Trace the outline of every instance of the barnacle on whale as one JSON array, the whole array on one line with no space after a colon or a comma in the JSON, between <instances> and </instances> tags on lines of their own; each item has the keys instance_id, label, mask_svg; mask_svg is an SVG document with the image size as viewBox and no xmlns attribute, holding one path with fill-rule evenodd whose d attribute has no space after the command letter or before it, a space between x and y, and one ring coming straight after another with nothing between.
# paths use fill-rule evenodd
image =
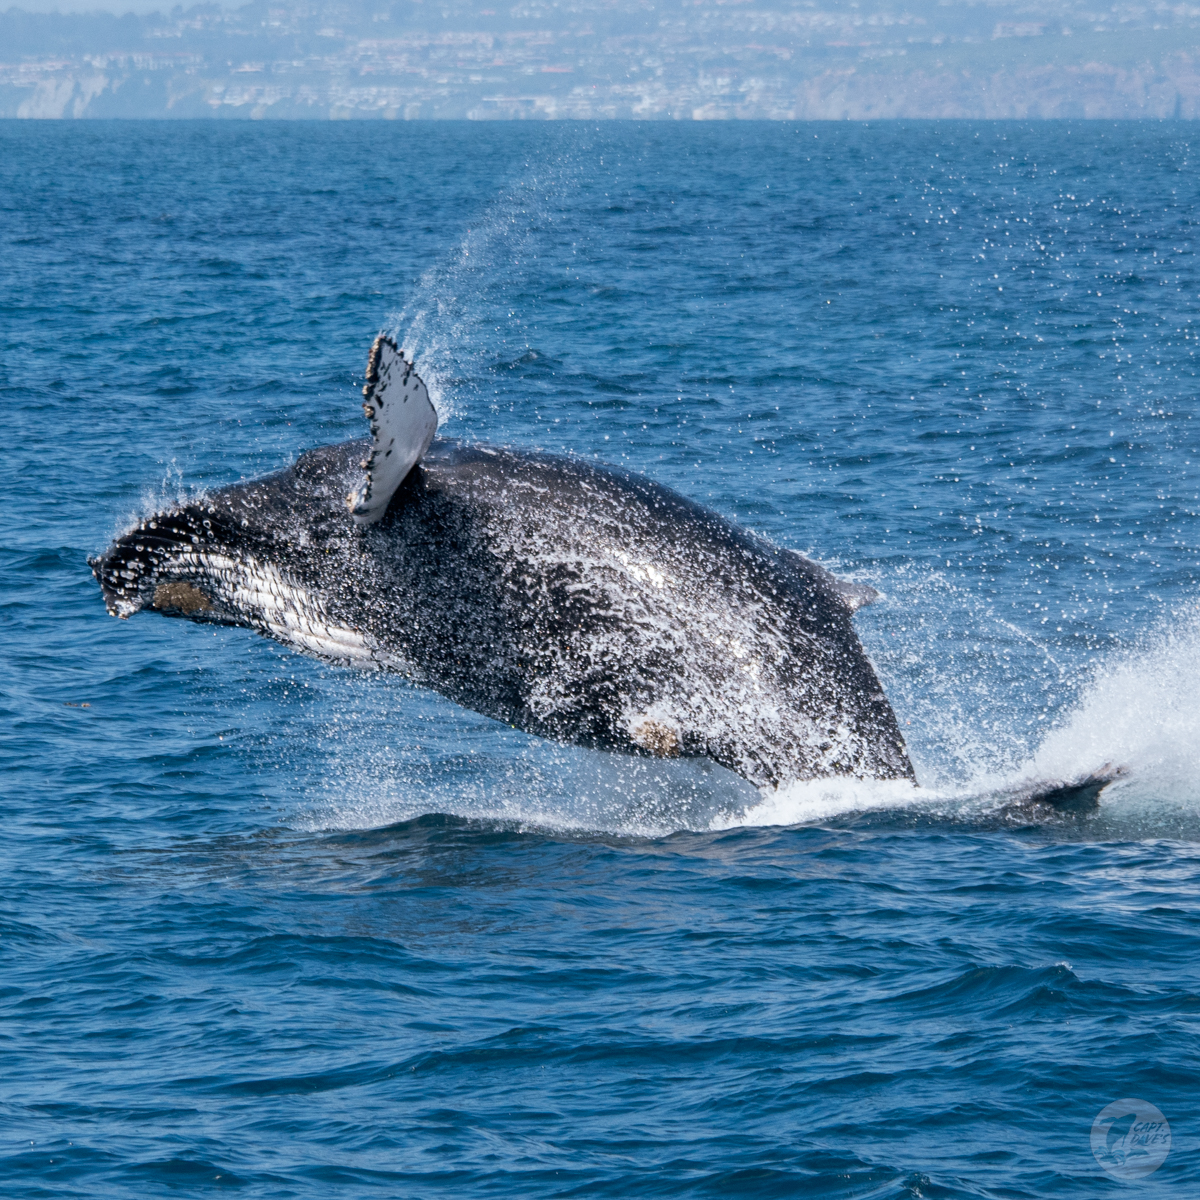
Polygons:
<instances>
[{"instance_id":1,"label":"barnacle on whale","mask_svg":"<svg viewBox=\"0 0 1200 1200\"><path fill-rule=\"evenodd\" d=\"M172 581L157 585L155 589L152 603L154 608L161 611L174 609L186 615L213 609L213 604L205 594L193 585L183 581Z\"/></svg>"}]
</instances>

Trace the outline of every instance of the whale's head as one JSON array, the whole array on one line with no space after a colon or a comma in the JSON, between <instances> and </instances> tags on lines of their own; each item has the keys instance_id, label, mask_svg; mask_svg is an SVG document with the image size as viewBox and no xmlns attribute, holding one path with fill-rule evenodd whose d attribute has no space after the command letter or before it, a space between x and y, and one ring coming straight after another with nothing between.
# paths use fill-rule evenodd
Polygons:
<instances>
[{"instance_id":1,"label":"whale's head","mask_svg":"<svg viewBox=\"0 0 1200 1200\"><path fill-rule=\"evenodd\" d=\"M339 584L363 554L363 538L371 536L355 519L345 503L348 492L363 481L362 461L370 443L361 440L307 452L295 465L272 476L210 492L192 502L147 515L113 541L104 553L88 559L110 614L125 619L144 609L200 622L246 626L326 657L342 660L362 657L362 640L337 616Z\"/></svg>"},{"instance_id":2,"label":"whale's head","mask_svg":"<svg viewBox=\"0 0 1200 1200\"><path fill-rule=\"evenodd\" d=\"M115 539L105 552L88 559L110 614L125 619L140 611L150 609L195 620L242 624L236 603L236 577L249 575L254 562L274 540L272 523L262 510L255 514L256 520L235 517L232 511L242 487L214 492L194 502L150 514Z\"/></svg>"},{"instance_id":3,"label":"whale's head","mask_svg":"<svg viewBox=\"0 0 1200 1200\"><path fill-rule=\"evenodd\" d=\"M116 540L104 554L88 559L111 614L124 619L147 607L201 621L249 625L273 633L277 609L291 621L301 587L296 580L330 575L329 555L355 556L355 534L379 522L411 469L428 449L437 429L437 416L424 383L393 339L380 334L370 351L363 393L363 411L370 423L371 438L307 452L290 468L261 480L239 484L146 517ZM323 569L313 573L314 557Z\"/></svg>"},{"instance_id":4,"label":"whale's head","mask_svg":"<svg viewBox=\"0 0 1200 1200\"><path fill-rule=\"evenodd\" d=\"M215 617L218 611L210 584L197 569L213 548L211 505L196 504L152 514L117 538L105 552L87 559L101 590L109 614L124 619L148 607L201 619Z\"/></svg>"}]
</instances>

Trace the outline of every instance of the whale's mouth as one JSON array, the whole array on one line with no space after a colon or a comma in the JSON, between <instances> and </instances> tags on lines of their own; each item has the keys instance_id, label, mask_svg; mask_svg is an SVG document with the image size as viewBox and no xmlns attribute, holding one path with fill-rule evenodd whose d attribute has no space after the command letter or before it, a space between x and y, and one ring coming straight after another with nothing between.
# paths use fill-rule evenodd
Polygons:
<instances>
[{"instance_id":1,"label":"whale's mouth","mask_svg":"<svg viewBox=\"0 0 1200 1200\"><path fill-rule=\"evenodd\" d=\"M125 619L144 609L154 609L169 615L184 615L193 619L242 624L236 611L220 603L220 591L212 586L211 555L218 541L217 513L211 506L191 505L178 510L154 515L119 537L104 554L87 559L100 586L110 615Z\"/></svg>"},{"instance_id":2,"label":"whale's mouth","mask_svg":"<svg viewBox=\"0 0 1200 1200\"><path fill-rule=\"evenodd\" d=\"M376 648L361 631L349 627L331 614L323 596L303 584L285 566L277 565L269 548L247 540L221 508L200 504L152 516L114 541L108 552L87 560L101 587L109 614L125 620L143 609L206 624L234 625L248 628L328 661L372 666L378 663Z\"/></svg>"}]
</instances>

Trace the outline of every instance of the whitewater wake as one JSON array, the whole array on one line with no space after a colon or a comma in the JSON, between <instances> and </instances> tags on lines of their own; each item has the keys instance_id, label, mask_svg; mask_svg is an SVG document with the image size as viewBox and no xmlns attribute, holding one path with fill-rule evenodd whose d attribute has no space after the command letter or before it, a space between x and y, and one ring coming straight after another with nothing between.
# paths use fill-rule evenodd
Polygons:
<instances>
[{"instance_id":1,"label":"whitewater wake","mask_svg":"<svg viewBox=\"0 0 1200 1200\"><path fill-rule=\"evenodd\" d=\"M403 723L414 692L377 681L361 683L374 693L357 707L373 710L392 735L383 736L356 720L331 724L329 785L302 823L314 828L372 828L437 813L524 829L597 832L631 837L658 837L685 830L710 831L903 817L957 825L988 825L1016 813L1015 823L1039 822L1058 814L1028 811L1021 798L1040 785L1077 779L1109 764L1125 771L1102 791L1096 812L1063 814L1061 820L1082 837L1200 836L1200 781L1196 771L1200 726L1200 615L1178 615L1172 627L1097 669L1030 756L1008 770L983 769L972 777L938 780L936 763L915 763L926 784L834 778L791 784L765 794L709 761L637 759L544 742L466 713L447 723L445 713L454 707L433 701L439 711L419 719L427 730L416 747L392 748L396 722ZM390 692L392 704L380 706L379 695Z\"/></svg>"},{"instance_id":2,"label":"whitewater wake","mask_svg":"<svg viewBox=\"0 0 1200 1200\"><path fill-rule=\"evenodd\" d=\"M748 825L790 825L817 822L850 813L912 809L932 815L978 820L1012 809L1022 794L1039 785L1079 779L1107 766L1120 768L1121 774L1101 792L1099 816L1128 819L1138 824L1168 818L1200 818L1200 614L1177 614L1173 625L1095 671L1075 704L1053 725L1032 755L1008 772L985 770L964 781L915 787L894 781L822 780L789 784L748 807L736 823ZM936 777L936 767L916 762L918 779Z\"/></svg>"}]
</instances>

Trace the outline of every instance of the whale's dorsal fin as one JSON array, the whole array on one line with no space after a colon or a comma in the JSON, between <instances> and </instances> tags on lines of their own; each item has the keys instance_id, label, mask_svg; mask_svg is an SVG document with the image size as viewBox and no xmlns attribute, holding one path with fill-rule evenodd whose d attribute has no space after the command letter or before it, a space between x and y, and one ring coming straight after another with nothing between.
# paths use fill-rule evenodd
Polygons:
<instances>
[{"instance_id":1,"label":"whale's dorsal fin","mask_svg":"<svg viewBox=\"0 0 1200 1200\"><path fill-rule=\"evenodd\" d=\"M872 586L838 577L818 565L813 563L798 551L788 548L783 548L785 553L791 555L811 571L815 567L819 575L827 579L828 583L848 607L852 613L881 599L881 593Z\"/></svg>"},{"instance_id":2,"label":"whale's dorsal fin","mask_svg":"<svg viewBox=\"0 0 1200 1200\"><path fill-rule=\"evenodd\" d=\"M346 498L355 523L362 525L372 524L383 516L394 493L412 468L425 453L437 429L437 416L425 385L393 339L381 333L376 339L371 349L363 392L363 410L370 422L372 441L370 452L362 465L368 476L362 486Z\"/></svg>"},{"instance_id":3,"label":"whale's dorsal fin","mask_svg":"<svg viewBox=\"0 0 1200 1200\"><path fill-rule=\"evenodd\" d=\"M844 579L834 576L834 588L853 613L860 608L877 602L881 596L880 592L869 585Z\"/></svg>"}]
</instances>

